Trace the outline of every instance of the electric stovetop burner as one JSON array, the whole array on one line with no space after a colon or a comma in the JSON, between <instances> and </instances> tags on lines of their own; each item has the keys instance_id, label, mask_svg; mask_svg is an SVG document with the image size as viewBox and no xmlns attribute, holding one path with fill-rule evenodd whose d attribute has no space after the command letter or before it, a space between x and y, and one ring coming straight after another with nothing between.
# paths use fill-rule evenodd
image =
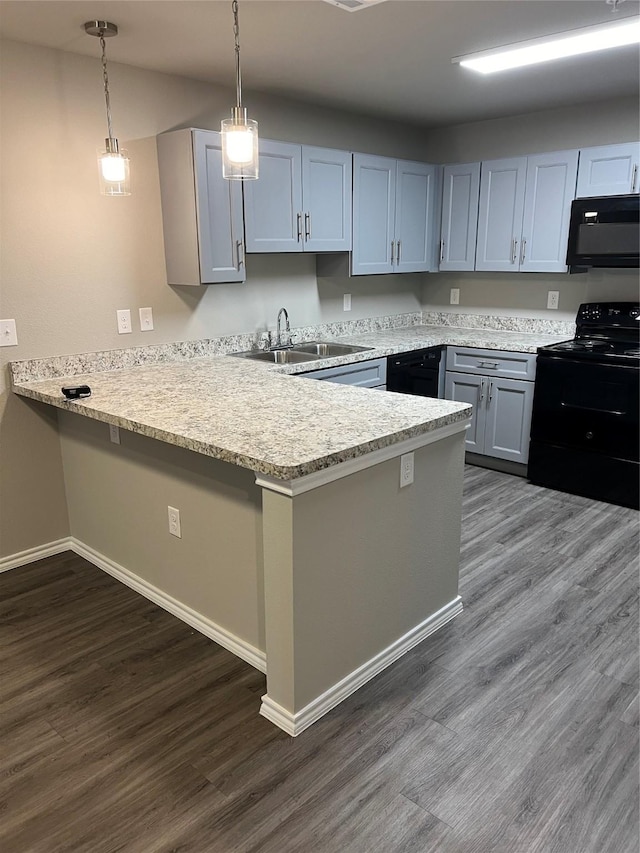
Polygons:
<instances>
[{"instance_id":1,"label":"electric stovetop burner","mask_svg":"<svg viewBox=\"0 0 640 853\"><path fill-rule=\"evenodd\" d=\"M601 352L612 349L612 344L606 341L587 339L577 339L552 346L553 350L562 350L576 352L582 351L591 352Z\"/></svg>"}]
</instances>

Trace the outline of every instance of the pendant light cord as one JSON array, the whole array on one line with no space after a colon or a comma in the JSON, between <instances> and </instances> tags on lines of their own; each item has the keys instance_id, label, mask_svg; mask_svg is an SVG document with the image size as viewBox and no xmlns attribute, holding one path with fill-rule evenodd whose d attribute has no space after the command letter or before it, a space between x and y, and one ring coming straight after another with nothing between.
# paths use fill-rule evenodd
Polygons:
<instances>
[{"instance_id":1,"label":"pendant light cord","mask_svg":"<svg viewBox=\"0 0 640 853\"><path fill-rule=\"evenodd\" d=\"M108 135L109 139L113 139L111 110L110 103L109 86L106 55L106 47L104 35L101 32L100 39L100 43L102 51L102 57L103 77L105 98L108 130Z\"/></svg>"},{"instance_id":2,"label":"pendant light cord","mask_svg":"<svg viewBox=\"0 0 640 853\"><path fill-rule=\"evenodd\" d=\"M232 0L232 8L234 19L234 24L233 28L235 39L236 78L237 103L237 107L241 108L241 81L240 58L239 26L238 15L238 0Z\"/></svg>"}]
</instances>

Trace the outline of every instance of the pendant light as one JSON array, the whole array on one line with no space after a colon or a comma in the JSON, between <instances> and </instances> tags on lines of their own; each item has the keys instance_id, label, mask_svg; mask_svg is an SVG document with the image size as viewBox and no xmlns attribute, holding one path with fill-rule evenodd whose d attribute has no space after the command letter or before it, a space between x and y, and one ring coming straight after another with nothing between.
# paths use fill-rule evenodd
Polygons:
<instances>
[{"instance_id":1,"label":"pendant light","mask_svg":"<svg viewBox=\"0 0 640 853\"><path fill-rule=\"evenodd\" d=\"M113 136L105 39L118 35L118 28L115 24L105 21L94 20L85 23L84 28L87 34L99 38L102 50L102 61L104 89L108 132L108 136L105 140L105 150L98 153L98 160L101 193L108 196L127 196L131 194L130 185L129 159L125 150L120 150L118 140Z\"/></svg>"},{"instance_id":2,"label":"pendant light","mask_svg":"<svg viewBox=\"0 0 640 853\"><path fill-rule=\"evenodd\" d=\"M232 115L230 119L224 119L221 123L222 159L223 177L232 180L246 180L258 178L258 127L257 122L248 118L246 108L242 107L241 98L241 78L238 9L238 0L232 0L232 7L234 22L236 77L236 106L232 108Z\"/></svg>"}]
</instances>

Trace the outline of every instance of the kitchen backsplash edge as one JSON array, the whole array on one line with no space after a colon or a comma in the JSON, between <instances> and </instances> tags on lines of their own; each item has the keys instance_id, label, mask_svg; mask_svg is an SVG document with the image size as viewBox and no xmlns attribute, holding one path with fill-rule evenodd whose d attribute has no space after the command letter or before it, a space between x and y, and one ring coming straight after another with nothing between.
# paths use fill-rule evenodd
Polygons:
<instances>
[{"instance_id":1,"label":"kitchen backsplash edge","mask_svg":"<svg viewBox=\"0 0 640 853\"><path fill-rule=\"evenodd\" d=\"M11 362L9 366L13 384L130 368L138 366L173 362L187 359L220 355L252 349L256 343L256 335L240 334L207 339L135 347ZM421 325L450 326L474 329L532 332L572 337L576 326L567 322L491 315L457 314L441 312L411 312L402 314L337 322L294 328L292 333L297 341L337 337Z\"/></svg>"}]
</instances>

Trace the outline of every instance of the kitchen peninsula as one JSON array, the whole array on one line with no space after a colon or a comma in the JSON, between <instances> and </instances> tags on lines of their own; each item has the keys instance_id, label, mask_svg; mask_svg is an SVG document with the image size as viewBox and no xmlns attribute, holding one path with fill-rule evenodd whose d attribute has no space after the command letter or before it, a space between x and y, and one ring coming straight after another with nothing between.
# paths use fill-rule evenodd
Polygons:
<instances>
[{"instance_id":1,"label":"kitchen peninsula","mask_svg":"<svg viewBox=\"0 0 640 853\"><path fill-rule=\"evenodd\" d=\"M299 733L403 653L459 613L458 573L464 434L472 410L466 404L380 392L313 381L285 374L305 369L302 365L275 367L221 355L243 345L239 341L196 342L12 364L14 392L57 407L73 549L267 673L267 690L260 713L293 736ZM459 330L418 327L381 334L382 347L349 359L375 358L404 346L397 336L444 343ZM91 397L66 402L60 388L71 383L91 385ZM400 488L400 455L413 453L414 482ZM170 536L167 529L167 506L180 509L181 537ZM122 429L111 441L106 423ZM498 347L512 332L495 332ZM490 332L479 334L483 347L490 343Z\"/></svg>"}]
</instances>

